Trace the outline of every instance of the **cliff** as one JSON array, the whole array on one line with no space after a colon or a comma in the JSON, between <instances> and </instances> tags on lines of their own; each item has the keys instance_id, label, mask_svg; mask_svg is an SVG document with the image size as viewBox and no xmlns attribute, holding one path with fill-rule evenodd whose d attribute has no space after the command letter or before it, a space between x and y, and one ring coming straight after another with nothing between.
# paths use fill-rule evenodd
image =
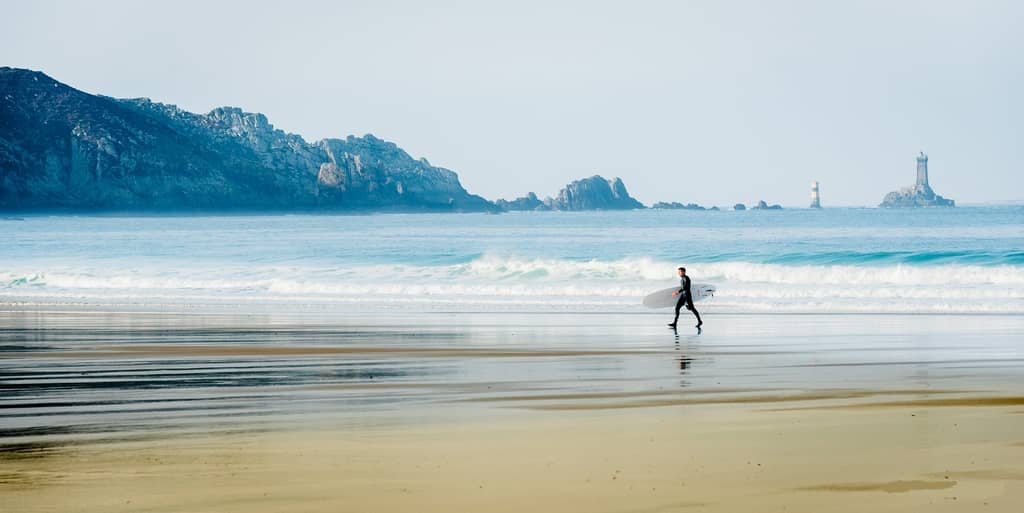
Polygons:
<instances>
[{"instance_id":1,"label":"cliff","mask_svg":"<svg viewBox=\"0 0 1024 513\"><path fill-rule=\"evenodd\" d=\"M369 136L307 142L300 136L275 129L264 115L226 106L202 115L145 99L118 99L82 93L39 72L0 66L0 210L115 210L126 211L197 210L389 210L412 211L490 211L498 209L484 198L467 193L452 170L431 166L425 159L415 160L393 143Z\"/></svg>"}]
</instances>

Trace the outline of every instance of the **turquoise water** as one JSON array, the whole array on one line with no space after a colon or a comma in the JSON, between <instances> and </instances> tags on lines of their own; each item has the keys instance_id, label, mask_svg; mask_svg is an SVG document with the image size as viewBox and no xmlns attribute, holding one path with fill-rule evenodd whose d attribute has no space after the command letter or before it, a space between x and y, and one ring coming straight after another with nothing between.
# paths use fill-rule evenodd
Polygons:
<instances>
[{"instance_id":1,"label":"turquoise water","mask_svg":"<svg viewBox=\"0 0 1024 513\"><path fill-rule=\"evenodd\" d=\"M197 217L96 217L42 216L0 222L0 302L26 304L74 304L256 308L339 308L369 310L405 309L467 311L489 310L644 311L638 302L648 291L672 285L676 266L685 265L696 282L716 284L719 293L703 305L711 311L1024 313L1024 206L910 210L846 209L723 212L651 211L559 213L373 215L363 216L301 215Z\"/></svg>"}]
</instances>

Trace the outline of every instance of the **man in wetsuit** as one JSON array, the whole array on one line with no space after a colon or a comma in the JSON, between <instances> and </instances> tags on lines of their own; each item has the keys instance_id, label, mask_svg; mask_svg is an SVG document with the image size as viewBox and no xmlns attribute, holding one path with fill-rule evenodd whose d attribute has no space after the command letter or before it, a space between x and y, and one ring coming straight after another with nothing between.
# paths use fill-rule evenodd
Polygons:
<instances>
[{"instance_id":1,"label":"man in wetsuit","mask_svg":"<svg viewBox=\"0 0 1024 513\"><path fill-rule=\"evenodd\" d=\"M680 289L672 294L679 297L675 306L675 317L672 323L668 324L669 327L675 328L677 324L680 311L683 305L696 316L697 320L696 328L702 327L702 321L698 312L694 307L691 292L691 280L686 274L686 269L680 266L677 271L680 278Z\"/></svg>"}]
</instances>

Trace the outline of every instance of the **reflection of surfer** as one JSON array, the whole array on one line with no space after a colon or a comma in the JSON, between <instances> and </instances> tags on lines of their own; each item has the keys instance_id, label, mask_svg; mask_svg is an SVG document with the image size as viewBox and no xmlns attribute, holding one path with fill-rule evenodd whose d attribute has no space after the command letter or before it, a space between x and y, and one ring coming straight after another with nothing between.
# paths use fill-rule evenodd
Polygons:
<instances>
[{"instance_id":1,"label":"reflection of surfer","mask_svg":"<svg viewBox=\"0 0 1024 513\"><path fill-rule=\"evenodd\" d=\"M679 296L675 306L675 318L668 326L675 328L677 324L680 311L683 305L697 317L697 323L696 327L700 328L702 325L702 321L698 312L694 306L691 291L691 280L686 274L686 269L683 267L678 267L678 274L680 277L680 289L672 293L673 297Z\"/></svg>"}]
</instances>

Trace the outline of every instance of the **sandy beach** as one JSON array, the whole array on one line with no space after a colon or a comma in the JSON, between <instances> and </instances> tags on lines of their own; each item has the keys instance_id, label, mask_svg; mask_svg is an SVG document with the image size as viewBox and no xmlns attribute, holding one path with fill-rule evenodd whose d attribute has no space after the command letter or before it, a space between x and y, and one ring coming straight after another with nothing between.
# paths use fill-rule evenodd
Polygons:
<instances>
[{"instance_id":1,"label":"sandy beach","mask_svg":"<svg viewBox=\"0 0 1024 513\"><path fill-rule=\"evenodd\" d=\"M666 330L659 315L477 314L415 314L400 324L382 322L380 316L303 316L75 311L35 312L0 312L0 487L6 511L616 511L1016 511L1024 494L1024 354L1016 341L1024 326L1020 316L848 315L710 315L705 330Z\"/></svg>"}]
</instances>

